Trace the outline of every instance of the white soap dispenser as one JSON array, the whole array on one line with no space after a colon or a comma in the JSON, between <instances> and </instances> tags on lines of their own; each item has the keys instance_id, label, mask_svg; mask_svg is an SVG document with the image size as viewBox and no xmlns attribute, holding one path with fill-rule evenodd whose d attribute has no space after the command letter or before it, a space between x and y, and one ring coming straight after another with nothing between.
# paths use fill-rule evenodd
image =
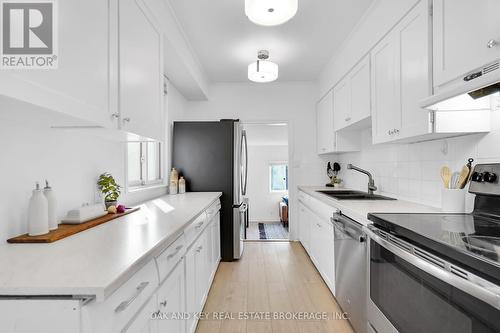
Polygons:
<instances>
[{"instance_id":1,"label":"white soap dispenser","mask_svg":"<svg viewBox=\"0 0 500 333\"><path fill-rule=\"evenodd\" d=\"M42 191L38 182L37 181L36 186L32 193L32 196L29 203L28 216L28 232L29 236L36 236L45 234L49 232L48 213L48 202Z\"/></svg>"},{"instance_id":2,"label":"white soap dispenser","mask_svg":"<svg viewBox=\"0 0 500 333\"><path fill-rule=\"evenodd\" d=\"M46 185L44 189L43 188L43 192L48 202L48 218L49 230L56 230L58 227L58 223L56 215L56 210L57 204L55 196L53 189L49 186L49 184L47 180L45 180Z\"/></svg>"}]
</instances>

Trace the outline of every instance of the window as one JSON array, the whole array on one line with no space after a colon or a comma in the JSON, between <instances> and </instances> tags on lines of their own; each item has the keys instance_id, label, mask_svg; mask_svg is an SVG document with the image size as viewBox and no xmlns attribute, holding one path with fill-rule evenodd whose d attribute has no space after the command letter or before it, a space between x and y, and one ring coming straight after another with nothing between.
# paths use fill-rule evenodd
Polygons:
<instances>
[{"instance_id":1,"label":"window","mask_svg":"<svg viewBox=\"0 0 500 333\"><path fill-rule=\"evenodd\" d=\"M128 169L127 173L128 185L129 187L150 186L150 185L162 183L162 171L161 173L162 157L161 150L162 146L160 142L129 142L127 145L127 165Z\"/></svg>"},{"instance_id":2,"label":"window","mask_svg":"<svg viewBox=\"0 0 500 333\"><path fill-rule=\"evenodd\" d=\"M288 190L288 165L284 163L272 163L269 168L270 172L270 192L284 192Z\"/></svg>"}]
</instances>

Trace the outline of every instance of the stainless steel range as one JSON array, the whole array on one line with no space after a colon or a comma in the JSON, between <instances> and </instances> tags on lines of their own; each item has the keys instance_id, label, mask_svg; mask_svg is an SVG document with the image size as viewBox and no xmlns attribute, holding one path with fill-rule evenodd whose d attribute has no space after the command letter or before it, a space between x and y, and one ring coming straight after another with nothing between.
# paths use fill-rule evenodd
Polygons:
<instances>
[{"instance_id":1,"label":"stainless steel range","mask_svg":"<svg viewBox=\"0 0 500 333\"><path fill-rule=\"evenodd\" d=\"M369 265L368 269L369 285L368 315L369 329L379 333L390 333L394 332L407 333L427 332L454 333L487 333L500 332L500 186L497 175L500 175L500 164L484 164L475 166L468 192L476 194L474 211L470 214L369 214L368 218L374 223L364 229L369 237Z\"/></svg>"}]
</instances>

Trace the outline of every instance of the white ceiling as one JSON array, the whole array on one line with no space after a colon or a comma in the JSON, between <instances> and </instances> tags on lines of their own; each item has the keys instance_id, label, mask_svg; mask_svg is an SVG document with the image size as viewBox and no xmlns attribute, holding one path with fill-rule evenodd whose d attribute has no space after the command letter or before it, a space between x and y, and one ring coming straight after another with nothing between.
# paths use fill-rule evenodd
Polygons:
<instances>
[{"instance_id":1,"label":"white ceiling","mask_svg":"<svg viewBox=\"0 0 500 333\"><path fill-rule=\"evenodd\" d=\"M297 15L288 22L280 26L272 27L263 27L255 25L246 18L244 11L244 0L168 0L172 7L188 39L211 81L216 82L238 82L247 81L247 65L256 59L258 49L266 49L270 50L270 60L280 64L280 74L279 81L315 80L323 68L360 19L373 0L299 0L299 9Z\"/></svg>"},{"instance_id":2,"label":"white ceiling","mask_svg":"<svg viewBox=\"0 0 500 333\"><path fill-rule=\"evenodd\" d=\"M285 124L281 124L277 123L275 124L244 124L243 127L247 134L247 140L249 146L284 146L288 145L288 126Z\"/></svg>"}]
</instances>

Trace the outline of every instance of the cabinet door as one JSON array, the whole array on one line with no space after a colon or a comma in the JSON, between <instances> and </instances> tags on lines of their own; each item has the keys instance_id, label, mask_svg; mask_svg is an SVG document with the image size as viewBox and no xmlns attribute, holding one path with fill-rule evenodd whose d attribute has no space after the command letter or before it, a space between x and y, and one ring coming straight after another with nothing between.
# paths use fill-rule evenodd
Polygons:
<instances>
[{"instance_id":1,"label":"cabinet door","mask_svg":"<svg viewBox=\"0 0 500 333\"><path fill-rule=\"evenodd\" d=\"M125 131L156 140L164 140L162 100L163 89L162 46L162 36L160 31L142 0L120 0L119 38L120 42L120 102L121 128Z\"/></svg>"},{"instance_id":2,"label":"cabinet door","mask_svg":"<svg viewBox=\"0 0 500 333\"><path fill-rule=\"evenodd\" d=\"M398 34L392 31L372 50L371 54L372 76L372 129L373 143L377 143L386 142L392 140L395 128L400 128L401 123L400 98L400 58Z\"/></svg>"},{"instance_id":3,"label":"cabinet door","mask_svg":"<svg viewBox=\"0 0 500 333\"><path fill-rule=\"evenodd\" d=\"M212 245L213 247L212 254L213 252L212 264L213 262L213 267L212 271L216 271L220 257L220 213L217 213L214 219L212 226L212 230L213 236L212 234L213 241Z\"/></svg>"},{"instance_id":4,"label":"cabinet door","mask_svg":"<svg viewBox=\"0 0 500 333\"><path fill-rule=\"evenodd\" d=\"M350 96L350 108L349 123L356 123L371 116L371 93L370 70L370 57L367 56L362 59L360 63L352 69L349 75L349 82L350 86L349 90Z\"/></svg>"},{"instance_id":5,"label":"cabinet door","mask_svg":"<svg viewBox=\"0 0 500 333\"><path fill-rule=\"evenodd\" d=\"M199 311L198 306L197 296L196 289L196 273L197 273L195 256L196 258L196 253L193 246L187 253L185 257L185 279L186 301L186 311L190 316L186 323L187 327L186 332L189 333L193 333L196 327L197 321L192 315L194 313Z\"/></svg>"},{"instance_id":6,"label":"cabinet door","mask_svg":"<svg viewBox=\"0 0 500 333\"><path fill-rule=\"evenodd\" d=\"M336 131L343 128L347 126L351 123L352 119L351 114L351 94L350 90L351 86L349 76L336 85L333 90L333 102L334 124L334 130Z\"/></svg>"},{"instance_id":7,"label":"cabinet door","mask_svg":"<svg viewBox=\"0 0 500 333\"><path fill-rule=\"evenodd\" d=\"M185 332L185 319L176 319L169 316L184 313L185 309L185 285L184 287L185 279L184 264L182 260L171 273L170 275L159 289L157 293L158 305L158 310L168 318L160 320L158 321L159 332Z\"/></svg>"},{"instance_id":8,"label":"cabinet door","mask_svg":"<svg viewBox=\"0 0 500 333\"><path fill-rule=\"evenodd\" d=\"M313 262L319 271L321 270L322 254L322 248L321 250L322 245L320 242L322 237L321 233L322 233L321 225L318 220L317 216L311 212L309 213L311 224L311 240L310 245L311 251L310 255Z\"/></svg>"},{"instance_id":9,"label":"cabinet door","mask_svg":"<svg viewBox=\"0 0 500 333\"><path fill-rule=\"evenodd\" d=\"M429 13L429 4L427 0L422 0L402 21L396 29L399 36L400 44L401 66L400 65L401 99L401 126L395 134L397 139L406 138L427 134L431 131L428 111L419 107L420 101L429 96L432 92L430 57L430 42L431 17Z\"/></svg>"},{"instance_id":10,"label":"cabinet door","mask_svg":"<svg viewBox=\"0 0 500 333\"><path fill-rule=\"evenodd\" d=\"M58 39L58 68L43 70L26 70L22 69L2 70L0 77L0 94L11 97L52 110L60 112L99 125L117 128L111 117L110 102L110 70L117 56L111 56L110 37L110 0L66 0L57 2L59 25L55 34Z\"/></svg>"},{"instance_id":11,"label":"cabinet door","mask_svg":"<svg viewBox=\"0 0 500 333\"><path fill-rule=\"evenodd\" d=\"M483 0L479 1L461 0L434 0L433 27L434 63L434 86L440 86L490 62L500 59L500 20L498 16L500 12L500 0ZM491 48L487 45L492 40Z\"/></svg>"},{"instance_id":12,"label":"cabinet door","mask_svg":"<svg viewBox=\"0 0 500 333\"><path fill-rule=\"evenodd\" d=\"M310 232L311 226L310 217L307 211L307 208L301 203L299 203L299 226L300 240L303 246L309 254L310 250Z\"/></svg>"},{"instance_id":13,"label":"cabinet door","mask_svg":"<svg viewBox=\"0 0 500 333\"><path fill-rule=\"evenodd\" d=\"M318 224L319 222L320 236L318 242L320 245L319 247L321 252L320 257L319 268L326 283L331 289L334 293L335 278L334 269L334 235L333 228L331 224L328 220L319 219Z\"/></svg>"},{"instance_id":14,"label":"cabinet door","mask_svg":"<svg viewBox=\"0 0 500 333\"><path fill-rule=\"evenodd\" d=\"M317 103L317 150L318 154L322 154L329 153L334 151L334 139L335 141L334 132L333 105L333 92L331 91Z\"/></svg>"}]
</instances>

